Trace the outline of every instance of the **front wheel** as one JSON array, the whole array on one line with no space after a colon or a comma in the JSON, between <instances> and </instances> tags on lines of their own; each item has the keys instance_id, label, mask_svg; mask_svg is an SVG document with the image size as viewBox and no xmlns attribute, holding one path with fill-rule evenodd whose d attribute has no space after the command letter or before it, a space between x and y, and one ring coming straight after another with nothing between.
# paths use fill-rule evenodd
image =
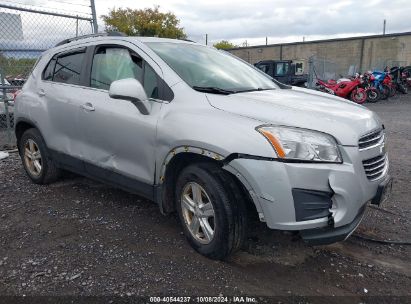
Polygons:
<instances>
[{"instance_id":1,"label":"front wheel","mask_svg":"<svg viewBox=\"0 0 411 304\"><path fill-rule=\"evenodd\" d=\"M364 89L360 88L356 88L358 89L354 89L351 94L351 100L359 104L360 104L364 103L367 99L367 95Z\"/></svg>"},{"instance_id":2,"label":"front wheel","mask_svg":"<svg viewBox=\"0 0 411 304\"><path fill-rule=\"evenodd\" d=\"M215 164L211 163L199 163L187 166L180 174L177 181L176 190L176 206L185 236L192 247L201 254L210 258L220 260L224 259L240 248L245 237L246 223L245 203L239 188L232 177Z\"/></svg>"}]
</instances>

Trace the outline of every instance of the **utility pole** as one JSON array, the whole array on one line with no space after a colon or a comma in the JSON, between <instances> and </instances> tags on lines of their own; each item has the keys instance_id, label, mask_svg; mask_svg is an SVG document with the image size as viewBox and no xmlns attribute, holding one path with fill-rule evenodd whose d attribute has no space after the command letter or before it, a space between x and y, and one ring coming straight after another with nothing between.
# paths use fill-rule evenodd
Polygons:
<instances>
[{"instance_id":1,"label":"utility pole","mask_svg":"<svg viewBox=\"0 0 411 304\"><path fill-rule=\"evenodd\" d=\"M266 45L268 45L268 37L266 35Z\"/></svg>"},{"instance_id":2,"label":"utility pole","mask_svg":"<svg viewBox=\"0 0 411 304\"><path fill-rule=\"evenodd\" d=\"M91 9L93 22L93 31L94 33L98 33L98 28L96 12L95 5L95 0L90 0Z\"/></svg>"},{"instance_id":3,"label":"utility pole","mask_svg":"<svg viewBox=\"0 0 411 304\"><path fill-rule=\"evenodd\" d=\"M208 34L206 34L205 37L205 44L208 45Z\"/></svg>"},{"instance_id":4,"label":"utility pole","mask_svg":"<svg viewBox=\"0 0 411 304\"><path fill-rule=\"evenodd\" d=\"M387 34L386 33L386 19L384 19L383 24L383 35Z\"/></svg>"}]
</instances>

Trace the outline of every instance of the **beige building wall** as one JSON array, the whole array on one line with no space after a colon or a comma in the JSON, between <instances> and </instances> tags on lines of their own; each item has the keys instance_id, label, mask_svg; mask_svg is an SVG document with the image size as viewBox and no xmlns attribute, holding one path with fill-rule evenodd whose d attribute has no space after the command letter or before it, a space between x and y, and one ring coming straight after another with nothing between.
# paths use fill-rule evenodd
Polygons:
<instances>
[{"instance_id":1,"label":"beige building wall","mask_svg":"<svg viewBox=\"0 0 411 304\"><path fill-rule=\"evenodd\" d=\"M411 33L399 33L393 34L349 38L293 43L245 47L229 50L233 54L252 64L262 60L303 60L307 61L312 56L334 62L337 68L337 72L343 74L347 74L350 66L355 66L358 72L371 69L381 69L386 65L391 66L400 63L406 65L411 65Z\"/></svg>"}]
</instances>

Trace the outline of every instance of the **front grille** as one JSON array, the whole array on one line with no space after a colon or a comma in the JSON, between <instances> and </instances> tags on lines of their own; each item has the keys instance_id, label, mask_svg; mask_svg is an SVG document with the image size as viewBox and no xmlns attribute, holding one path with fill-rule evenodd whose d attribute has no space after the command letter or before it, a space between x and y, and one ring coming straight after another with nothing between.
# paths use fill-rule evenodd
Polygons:
<instances>
[{"instance_id":1,"label":"front grille","mask_svg":"<svg viewBox=\"0 0 411 304\"><path fill-rule=\"evenodd\" d=\"M376 180L382 177L385 173L388 165L388 162L387 155L385 154L366 160L363 161L364 170L366 175L369 180Z\"/></svg>"},{"instance_id":2,"label":"front grille","mask_svg":"<svg viewBox=\"0 0 411 304\"><path fill-rule=\"evenodd\" d=\"M383 129L378 129L380 130L375 131L360 138L358 143L359 147L360 150L364 150L377 145L384 141L384 133Z\"/></svg>"}]
</instances>

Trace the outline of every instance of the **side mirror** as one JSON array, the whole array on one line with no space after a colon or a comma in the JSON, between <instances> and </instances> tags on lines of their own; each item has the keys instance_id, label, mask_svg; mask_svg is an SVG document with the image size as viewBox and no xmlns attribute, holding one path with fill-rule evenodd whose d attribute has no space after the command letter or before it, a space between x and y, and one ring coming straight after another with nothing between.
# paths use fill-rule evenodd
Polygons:
<instances>
[{"instance_id":1,"label":"side mirror","mask_svg":"<svg viewBox=\"0 0 411 304\"><path fill-rule=\"evenodd\" d=\"M133 103L143 115L148 115L149 111L144 101L148 100L148 98L143 87L140 82L133 78L126 78L128 79L123 79L112 82L109 89L109 96L114 99L118 99L127 100Z\"/></svg>"}]
</instances>

